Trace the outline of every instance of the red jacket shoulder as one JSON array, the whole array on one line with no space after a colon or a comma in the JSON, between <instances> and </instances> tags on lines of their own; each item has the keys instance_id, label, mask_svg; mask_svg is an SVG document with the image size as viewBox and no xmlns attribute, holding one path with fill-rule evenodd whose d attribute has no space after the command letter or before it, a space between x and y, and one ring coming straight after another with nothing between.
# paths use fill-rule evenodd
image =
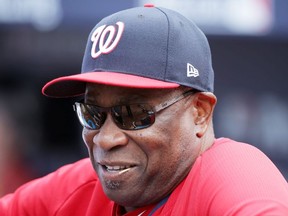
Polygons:
<instances>
[{"instance_id":1,"label":"red jacket shoulder","mask_svg":"<svg viewBox=\"0 0 288 216\"><path fill-rule=\"evenodd\" d=\"M0 199L0 215L22 215L23 212L29 212L33 211L33 215L53 215L63 205L76 193L81 193L85 194L84 198L89 199L89 195L93 194L93 189L98 180L89 159L83 159L72 164L66 165L53 172L48 175L38 179L36 179L22 186L14 193Z\"/></svg>"}]
</instances>

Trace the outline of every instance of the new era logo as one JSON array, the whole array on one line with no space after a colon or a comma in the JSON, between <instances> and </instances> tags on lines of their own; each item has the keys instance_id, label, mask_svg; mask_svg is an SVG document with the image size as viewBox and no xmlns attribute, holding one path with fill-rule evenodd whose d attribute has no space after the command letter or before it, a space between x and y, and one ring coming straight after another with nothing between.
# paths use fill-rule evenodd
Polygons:
<instances>
[{"instance_id":1,"label":"new era logo","mask_svg":"<svg viewBox=\"0 0 288 216\"><path fill-rule=\"evenodd\" d=\"M198 77L199 75L199 71L191 64L187 63L187 77Z\"/></svg>"}]
</instances>

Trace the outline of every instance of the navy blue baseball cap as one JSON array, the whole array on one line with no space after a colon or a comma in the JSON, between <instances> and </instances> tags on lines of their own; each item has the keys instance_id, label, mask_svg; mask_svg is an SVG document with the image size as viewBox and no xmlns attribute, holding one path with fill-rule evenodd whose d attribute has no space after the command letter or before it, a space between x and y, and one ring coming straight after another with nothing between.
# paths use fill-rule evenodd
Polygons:
<instances>
[{"instance_id":1,"label":"navy blue baseball cap","mask_svg":"<svg viewBox=\"0 0 288 216\"><path fill-rule=\"evenodd\" d=\"M213 92L214 80L210 48L206 37L203 33L194 23L175 11L150 5L143 6L120 11L101 20L92 30L89 36L83 60L81 73L79 74L57 78L49 82L43 87L42 92L44 95L52 97L70 97L83 95L85 93L86 83L94 83L117 86L136 88L176 88L181 85L193 88L200 91Z\"/></svg>"}]
</instances>

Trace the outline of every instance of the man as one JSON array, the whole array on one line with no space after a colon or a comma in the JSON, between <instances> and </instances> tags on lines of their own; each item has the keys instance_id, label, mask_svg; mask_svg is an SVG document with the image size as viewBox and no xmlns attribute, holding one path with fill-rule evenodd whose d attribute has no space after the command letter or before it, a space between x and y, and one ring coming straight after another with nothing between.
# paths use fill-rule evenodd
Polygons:
<instances>
[{"instance_id":1,"label":"man","mask_svg":"<svg viewBox=\"0 0 288 216\"><path fill-rule=\"evenodd\" d=\"M91 162L87 159L65 166L45 177L33 181L21 187L14 193L3 198L0 203L0 215L214 215L288 215L288 187L285 179L269 159L260 151L252 146L225 138L216 139L213 130L212 118L216 100L213 90L214 78L209 45L203 33L191 22L176 12L166 9L147 5L142 7L121 11L105 18L98 23L90 34L84 56L81 74L57 78L44 86L43 94L53 97L67 97L84 95L84 100L75 103L74 108L83 127L83 139L89 152Z\"/></svg>"}]
</instances>

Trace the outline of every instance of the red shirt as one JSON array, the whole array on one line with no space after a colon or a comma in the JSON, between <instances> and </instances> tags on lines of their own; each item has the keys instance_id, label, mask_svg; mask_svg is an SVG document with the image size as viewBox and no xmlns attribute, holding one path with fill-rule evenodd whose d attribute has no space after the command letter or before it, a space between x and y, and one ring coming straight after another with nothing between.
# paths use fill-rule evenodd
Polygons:
<instances>
[{"instance_id":1,"label":"red shirt","mask_svg":"<svg viewBox=\"0 0 288 216\"><path fill-rule=\"evenodd\" d=\"M154 215L206 215L218 216L229 215L288 215L288 185L285 179L274 165L261 151L250 145L233 141L228 139L221 138L216 140L212 147L198 157L189 174L178 186L168 198L166 202L159 207L155 208L157 204L141 208L126 214L127 216L138 215L148 215L152 210ZM90 163L89 159L85 159L73 164L65 166L54 172L42 178L33 181L20 187L14 194L7 195L0 200L0 216L11 215L15 216L36 215L59 215L63 216L78 215L84 216L93 215L119 215L120 211L120 207L112 201L107 198L103 191L100 183Z\"/></svg>"}]
</instances>

